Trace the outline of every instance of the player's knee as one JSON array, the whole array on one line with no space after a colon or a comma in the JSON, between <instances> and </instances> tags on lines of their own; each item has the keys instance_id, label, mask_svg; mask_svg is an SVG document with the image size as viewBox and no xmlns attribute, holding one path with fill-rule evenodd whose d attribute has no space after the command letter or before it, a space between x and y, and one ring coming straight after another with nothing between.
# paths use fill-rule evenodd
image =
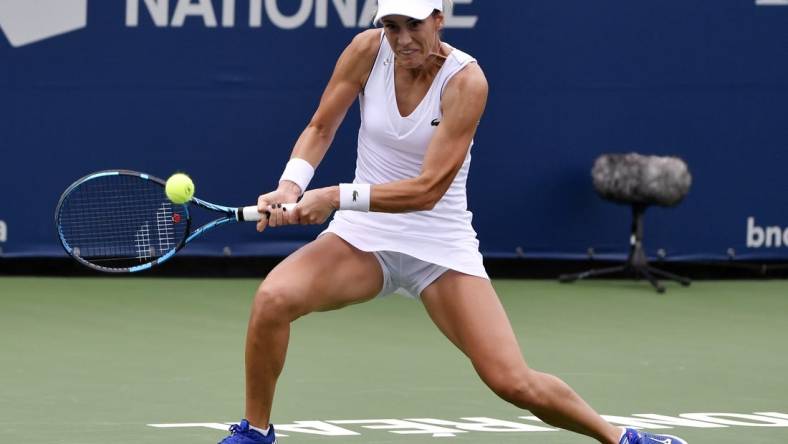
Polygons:
<instances>
[{"instance_id":1,"label":"player's knee","mask_svg":"<svg viewBox=\"0 0 788 444\"><path fill-rule=\"evenodd\" d=\"M269 324L273 322L289 322L293 320L297 317L297 307L292 296L286 287L263 282L258 289L256 293L252 309L251 320L252 324Z\"/></svg>"},{"instance_id":2,"label":"player's knee","mask_svg":"<svg viewBox=\"0 0 788 444\"><path fill-rule=\"evenodd\" d=\"M521 408L528 409L537 409L546 404L547 400L543 389L537 380L535 372L529 369L524 370L495 372L495 375L484 379L487 385L501 398Z\"/></svg>"}]
</instances>

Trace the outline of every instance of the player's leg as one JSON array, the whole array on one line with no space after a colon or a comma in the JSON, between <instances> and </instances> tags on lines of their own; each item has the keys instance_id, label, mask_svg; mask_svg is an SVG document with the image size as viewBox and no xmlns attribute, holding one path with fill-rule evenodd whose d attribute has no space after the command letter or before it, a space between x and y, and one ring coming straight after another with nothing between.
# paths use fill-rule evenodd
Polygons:
<instances>
[{"instance_id":1,"label":"player's leg","mask_svg":"<svg viewBox=\"0 0 788 444\"><path fill-rule=\"evenodd\" d=\"M485 279L449 270L422 292L421 298L430 316L443 333L464 353L468 356L481 379L500 397L521 408L528 410L548 424L590 436L604 443L618 444L622 430L609 424L602 418L565 383L556 377L530 369L526 364L507 316L490 282Z\"/></svg>"},{"instance_id":2,"label":"player's leg","mask_svg":"<svg viewBox=\"0 0 788 444\"><path fill-rule=\"evenodd\" d=\"M261 284L255 296L247 331L246 354L246 417L253 426L264 428L268 425L276 382L283 368L290 334L290 323L309 312L330 310L371 299L382 289L383 275L379 263L373 254L358 250L334 234L326 234L297 251L274 268Z\"/></svg>"}]
</instances>

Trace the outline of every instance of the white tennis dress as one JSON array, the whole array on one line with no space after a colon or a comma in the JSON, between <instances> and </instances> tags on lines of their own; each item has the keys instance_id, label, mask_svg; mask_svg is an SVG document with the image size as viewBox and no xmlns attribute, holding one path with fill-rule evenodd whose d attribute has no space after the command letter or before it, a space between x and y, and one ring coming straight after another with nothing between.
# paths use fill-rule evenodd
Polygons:
<instances>
[{"instance_id":1,"label":"white tennis dress","mask_svg":"<svg viewBox=\"0 0 788 444\"><path fill-rule=\"evenodd\" d=\"M358 151L354 183L380 184L415 177L420 174L426 150L442 118L441 107L441 96L448 81L468 64L476 61L469 55L453 48L439 71L426 95L411 115L404 117L400 115L395 96L394 75L394 53L386 39L382 38L381 46L363 93L359 97L361 116L361 124L358 137ZM466 184L471 158L470 148L462 166L448 190L432 210L404 213L337 211L326 232L333 232L360 250L371 252L393 251L467 274L487 278L472 221L472 213L467 209Z\"/></svg>"}]
</instances>

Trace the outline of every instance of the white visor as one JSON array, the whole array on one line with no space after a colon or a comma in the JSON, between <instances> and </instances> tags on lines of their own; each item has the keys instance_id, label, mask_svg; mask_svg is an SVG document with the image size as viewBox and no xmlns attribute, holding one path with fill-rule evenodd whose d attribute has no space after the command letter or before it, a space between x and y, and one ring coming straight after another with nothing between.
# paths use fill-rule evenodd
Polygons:
<instances>
[{"instance_id":1,"label":"white visor","mask_svg":"<svg viewBox=\"0 0 788 444\"><path fill-rule=\"evenodd\" d=\"M380 20L384 17L390 15L400 15L410 17L419 20L423 20L430 16L434 10L443 11L443 0L378 0L378 10L373 22L376 25L380 24Z\"/></svg>"}]
</instances>

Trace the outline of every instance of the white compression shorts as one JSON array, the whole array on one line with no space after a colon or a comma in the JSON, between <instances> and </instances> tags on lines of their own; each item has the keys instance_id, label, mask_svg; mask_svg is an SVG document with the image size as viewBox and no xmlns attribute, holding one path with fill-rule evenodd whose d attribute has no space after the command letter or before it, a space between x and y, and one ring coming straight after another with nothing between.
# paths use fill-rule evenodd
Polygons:
<instances>
[{"instance_id":1,"label":"white compression shorts","mask_svg":"<svg viewBox=\"0 0 788 444\"><path fill-rule=\"evenodd\" d=\"M423 290L446 272L449 268L427 262L402 253L390 251L373 251L381 266L384 280L382 289L377 297L384 296L394 293L413 298L419 298Z\"/></svg>"}]
</instances>

